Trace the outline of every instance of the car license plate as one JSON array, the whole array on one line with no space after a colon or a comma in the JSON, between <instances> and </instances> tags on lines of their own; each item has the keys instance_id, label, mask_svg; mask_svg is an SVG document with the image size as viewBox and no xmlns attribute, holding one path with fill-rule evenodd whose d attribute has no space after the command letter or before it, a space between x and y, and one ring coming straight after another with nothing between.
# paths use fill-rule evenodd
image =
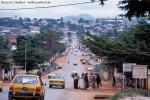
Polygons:
<instances>
[{"instance_id":1,"label":"car license plate","mask_svg":"<svg viewBox=\"0 0 150 100\"><path fill-rule=\"evenodd\" d=\"M22 88L21 91L21 93L27 93L28 88L27 90L27 88Z\"/></svg>"}]
</instances>

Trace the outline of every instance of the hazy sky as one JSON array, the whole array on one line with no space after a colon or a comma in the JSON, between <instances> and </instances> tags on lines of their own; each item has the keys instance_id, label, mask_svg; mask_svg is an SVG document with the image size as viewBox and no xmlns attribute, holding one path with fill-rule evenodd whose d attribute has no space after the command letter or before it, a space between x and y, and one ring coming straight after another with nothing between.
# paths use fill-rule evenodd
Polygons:
<instances>
[{"instance_id":1,"label":"hazy sky","mask_svg":"<svg viewBox=\"0 0 150 100\"><path fill-rule=\"evenodd\" d=\"M59 18L65 16L75 15L84 14L86 13L91 15L92 16L97 18L108 17L114 17L119 16L117 15L123 12L117 6L119 0L109 0L107 1L106 1L104 6L99 5L99 3L95 3L82 5L73 6L63 7L54 8L40 9L26 10L8 11L1 11L0 9L0 16L15 16L28 17L35 18L33 17L44 18ZM18 1L16 0L0 0L0 7L1 9L8 8L17 8L32 7L49 6L57 5L62 4L77 3L82 2L89 1L91 0L17 0L20 1L26 1L24 2L31 1L49 1L52 3L48 4L2 4L2 1Z\"/></svg>"}]
</instances>

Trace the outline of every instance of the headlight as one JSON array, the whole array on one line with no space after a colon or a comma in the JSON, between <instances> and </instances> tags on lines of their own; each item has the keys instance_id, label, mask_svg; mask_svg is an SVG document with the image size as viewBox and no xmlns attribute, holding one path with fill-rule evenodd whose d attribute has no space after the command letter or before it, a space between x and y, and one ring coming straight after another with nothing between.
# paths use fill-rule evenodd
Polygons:
<instances>
[{"instance_id":1,"label":"headlight","mask_svg":"<svg viewBox=\"0 0 150 100\"><path fill-rule=\"evenodd\" d=\"M13 95L15 95L15 92L13 92Z\"/></svg>"}]
</instances>

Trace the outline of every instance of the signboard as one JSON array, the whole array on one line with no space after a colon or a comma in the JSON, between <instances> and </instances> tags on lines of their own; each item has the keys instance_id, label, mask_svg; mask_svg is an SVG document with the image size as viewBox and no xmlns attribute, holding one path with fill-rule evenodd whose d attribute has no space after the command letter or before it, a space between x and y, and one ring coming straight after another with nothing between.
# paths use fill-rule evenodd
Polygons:
<instances>
[{"instance_id":1,"label":"signboard","mask_svg":"<svg viewBox=\"0 0 150 100\"><path fill-rule=\"evenodd\" d=\"M147 65L133 65L132 68L132 78L139 78L143 79L147 78Z\"/></svg>"},{"instance_id":2,"label":"signboard","mask_svg":"<svg viewBox=\"0 0 150 100\"><path fill-rule=\"evenodd\" d=\"M132 65L137 65L134 63L124 63L123 66L123 72L132 72Z\"/></svg>"}]
</instances>

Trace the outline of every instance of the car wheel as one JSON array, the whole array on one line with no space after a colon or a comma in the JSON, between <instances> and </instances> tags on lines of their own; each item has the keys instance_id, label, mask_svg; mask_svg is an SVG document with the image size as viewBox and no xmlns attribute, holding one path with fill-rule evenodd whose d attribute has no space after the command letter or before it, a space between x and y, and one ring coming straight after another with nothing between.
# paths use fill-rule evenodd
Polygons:
<instances>
[{"instance_id":1,"label":"car wheel","mask_svg":"<svg viewBox=\"0 0 150 100\"><path fill-rule=\"evenodd\" d=\"M8 100L13 100L12 97L11 98L9 95Z\"/></svg>"},{"instance_id":2,"label":"car wheel","mask_svg":"<svg viewBox=\"0 0 150 100\"><path fill-rule=\"evenodd\" d=\"M51 86L53 85L49 85L49 88L53 87Z\"/></svg>"},{"instance_id":3,"label":"car wheel","mask_svg":"<svg viewBox=\"0 0 150 100\"><path fill-rule=\"evenodd\" d=\"M2 88L1 87L0 92L2 92Z\"/></svg>"},{"instance_id":4,"label":"car wheel","mask_svg":"<svg viewBox=\"0 0 150 100\"><path fill-rule=\"evenodd\" d=\"M62 87L64 90L65 86L65 85L63 85Z\"/></svg>"},{"instance_id":5,"label":"car wheel","mask_svg":"<svg viewBox=\"0 0 150 100\"><path fill-rule=\"evenodd\" d=\"M44 96L42 96L37 100L44 100Z\"/></svg>"}]
</instances>

